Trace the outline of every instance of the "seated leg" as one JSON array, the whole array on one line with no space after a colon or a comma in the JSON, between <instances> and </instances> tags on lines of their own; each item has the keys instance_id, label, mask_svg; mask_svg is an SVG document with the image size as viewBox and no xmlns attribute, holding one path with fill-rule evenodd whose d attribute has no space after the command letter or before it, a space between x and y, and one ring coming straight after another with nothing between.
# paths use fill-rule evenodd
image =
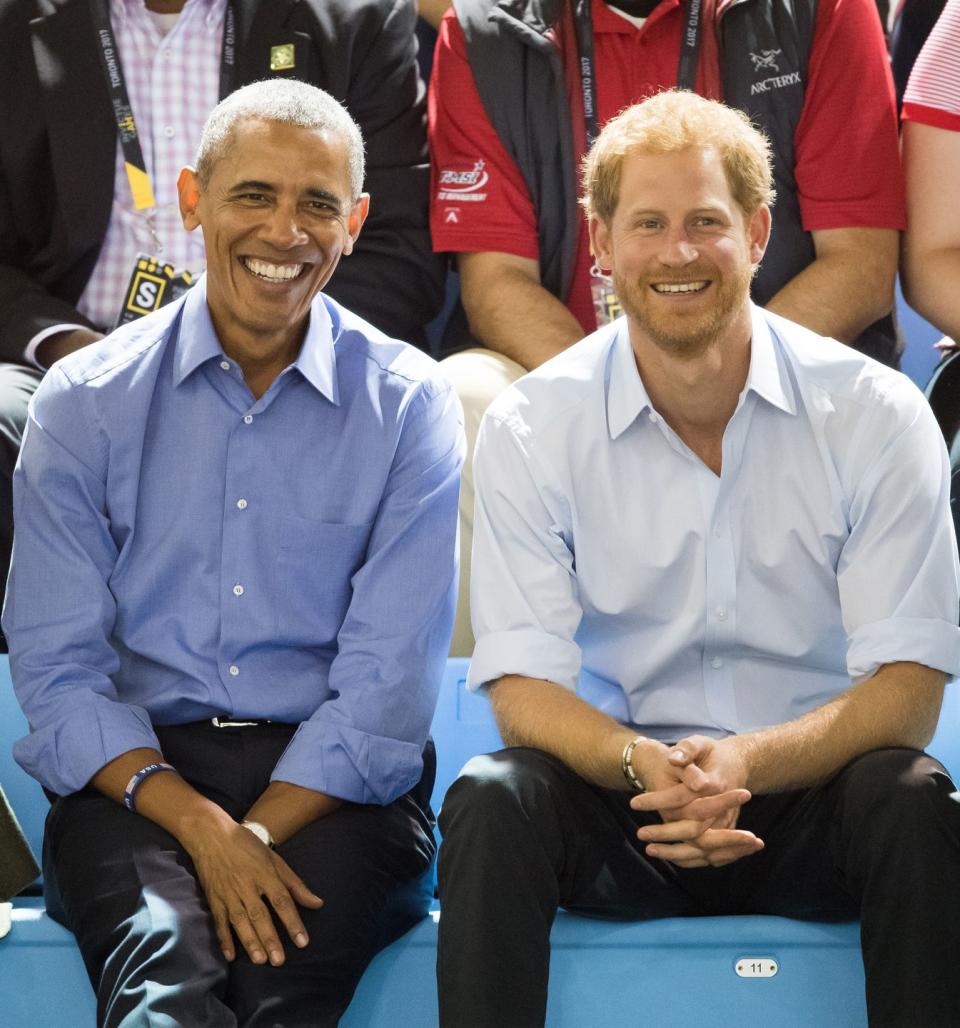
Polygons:
<instances>
[{"instance_id":1,"label":"seated leg","mask_svg":"<svg viewBox=\"0 0 960 1028\"><path fill-rule=\"evenodd\" d=\"M408 794L387 807L347 804L329 816L309 824L277 849L291 867L325 903L321 910L299 909L311 942L302 951L287 941L284 928L276 922L286 956L283 966L254 965L243 951L231 967L228 1000L243 1028L316 1028L336 1026L370 960L380 949L394 941L425 916L432 900L432 862L436 845L419 805Z\"/></svg>"},{"instance_id":2,"label":"seated leg","mask_svg":"<svg viewBox=\"0 0 960 1028\"><path fill-rule=\"evenodd\" d=\"M224 1001L228 969L219 948L210 913L187 854L165 830L91 790L56 800L46 824L44 872L47 885L55 884L69 928L74 932L97 997L98 1025L136 1028L146 1024L189 1025L193 1028L226 1028L237 1023Z\"/></svg>"},{"instance_id":3,"label":"seated leg","mask_svg":"<svg viewBox=\"0 0 960 1028\"><path fill-rule=\"evenodd\" d=\"M639 919L693 913L692 902L679 886L672 866L645 857L634 832L647 818L629 809L629 793L592 787L555 758L535 749L514 748L472 759L446 795L440 819L443 836L439 864L441 907L438 970L441 1023L450 1027L543 1025L546 1007L550 930L558 905L590 916L620 919Z\"/></svg>"},{"instance_id":4,"label":"seated leg","mask_svg":"<svg viewBox=\"0 0 960 1028\"><path fill-rule=\"evenodd\" d=\"M450 656L469 657L473 653L474 641L470 619L469 588L474 516L473 455L481 419L490 403L510 385L527 372L523 367L510 359L491 350L475 348L454 354L440 363L441 370L454 389L463 407L467 452L462 471L459 507L460 523L460 581L456 614L450 652Z\"/></svg>"}]
</instances>

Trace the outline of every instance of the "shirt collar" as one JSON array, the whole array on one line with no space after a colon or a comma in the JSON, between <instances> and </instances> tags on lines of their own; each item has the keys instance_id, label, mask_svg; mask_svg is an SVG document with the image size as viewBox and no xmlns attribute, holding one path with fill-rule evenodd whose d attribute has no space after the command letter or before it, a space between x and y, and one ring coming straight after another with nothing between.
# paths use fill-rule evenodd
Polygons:
<instances>
[{"instance_id":1,"label":"shirt collar","mask_svg":"<svg viewBox=\"0 0 960 1028\"><path fill-rule=\"evenodd\" d=\"M752 327L750 364L743 394L751 391L782 411L794 415L797 411L795 394L783 364L783 358L778 352L773 333L762 308L751 302Z\"/></svg>"},{"instance_id":2,"label":"shirt collar","mask_svg":"<svg viewBox=\"0 0 960 1028\"><path fill-rule=\"evenodd\" d=\"M111 23L119 26L130 16L144 20L148 20L144 0L111 0L110 7ZM227 0L188 0L181 12L181 16L198 9L205 11L205 20L208 25L212 25L220 13L225 10Z\"/></svg>"},{"instance_id":3,"label":"shirt collar","mask_svg":"<svg viewBox=\"0 0 960 1028\"><path fill-rule=\"evenodd\" d=\"M610 377L607 393L607 411L608 429L611 439L616 439L646 410L654 410L638 370L629 335L627 321L624 316L619 321L610 361ZM753 392L774 406L792 415L796 414L796 398L775 343L773 333L762 309L751 302L752 331L751 342L751 358L743 393Z\"/></svg>"},{"instance_id":4,"label":"shirt collar","mask_svg":"<svg viewBox=\"0 0 960 1028\"><path fill-rule=\"evenodd\" d=\"M181 319L174 366L174 383L177 387L202 364L212 359L221 360L226 359L215 330L206 300L206 274L203 274L186 296ZM308 328L298 356L292 365L317 391L335 405L339 405L339 394L337 382L332 319L324 302L322 293L318 293L311 306Z\"/></svg>"},{"instance_id":5,"label":"shirt collar","mask_svg":"<svg viewBox=\"0 0 960 1028\"><path fill-rule=\"evenodd\" d=\"M653 408L638 370L629 334L627 320L624 316L618 319L616 334L613 342L610 363L610 377L607 393L607 411L608 429L611 439L616 439L629 427L644 410Z\"/></svg>"}]
</instances>

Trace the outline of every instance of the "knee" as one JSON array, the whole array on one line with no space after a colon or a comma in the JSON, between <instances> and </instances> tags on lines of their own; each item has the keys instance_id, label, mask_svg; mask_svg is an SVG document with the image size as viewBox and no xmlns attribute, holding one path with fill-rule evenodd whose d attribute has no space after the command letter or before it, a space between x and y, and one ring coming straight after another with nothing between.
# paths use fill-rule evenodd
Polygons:
<instances>
[{"instance_id":1,"label":"knee","mask_svg":"<svg viewBox=\"0 0 960 1028\"><path fill-rule=\"evenodd\" d=\"M440 827L445 840L464 832L498 830L513 835L517 820L528 820L534 810L542 810L545 801L550 802L553 792L551 780L555 777L555 759L539 750L517 747L473 757L465 766L457 779L446 793L440 815Z\"/></svg>"},{"instance_id":2,"label":"knee","mask_svg":"<svg viewBox=\"0 0 960 1028\"><path fill-rule=\"evenodd\" d=\"M941 764L932 757L918 750L897 748L872 751L856 759L845 771L845 788L847 805L867 825L873 825L885 832L892 830L902 837L906 835L919 839L931 828L939 833L943 827L948 827L955 842L960 838L960 803L955 786Z\"/></svg>"}]
</instances>

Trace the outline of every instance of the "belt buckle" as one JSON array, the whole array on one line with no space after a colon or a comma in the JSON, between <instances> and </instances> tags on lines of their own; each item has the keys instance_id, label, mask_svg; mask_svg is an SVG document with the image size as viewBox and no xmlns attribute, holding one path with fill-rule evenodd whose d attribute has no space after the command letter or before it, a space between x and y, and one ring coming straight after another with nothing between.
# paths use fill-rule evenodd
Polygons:
<instances>
[{"instance_id":1,"label":"belt buckle","mask_svg":"<svg viewBox=\"0 0 960 1028\"><path fill-rule=\"evenodd\" d=\"M238 721L217 717L212 717L211 724L217 728L229 728L252 727L269 722L257 721Z\"/></svg>"}]
</instances>

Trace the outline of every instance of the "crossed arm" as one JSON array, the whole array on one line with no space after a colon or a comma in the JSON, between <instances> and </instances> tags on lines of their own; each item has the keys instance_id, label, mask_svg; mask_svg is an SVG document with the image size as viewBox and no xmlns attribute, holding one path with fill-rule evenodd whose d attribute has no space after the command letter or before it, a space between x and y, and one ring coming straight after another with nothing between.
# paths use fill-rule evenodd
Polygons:
<instances>
[{"instance_id":1,"label":"crossed arm","mask_svg":"<svg viewBox=\"0 0 960 1028\"><path fill-rule=\"evenodd\" d=\"M633 750L634 769L648 791L631 799L633 809L659 813L664 824L644 826L637 833L648 854L685 867L720 866L762 849L763 843L753 833L735 828L740 808L755 794L811 787L828 779L858 755L883 747L923 747L934 734L946 675L918 663L901 662L882 666L875 675L800 718L775 727L716 740L701 736L688 737L671 747L647 738ZM634 733L556 684L519 676L507 676L490 685L490 698L503 738L508 744L532 746L553 753L585 779L602 787L628 789L621 768L621 754Z\"/></svg>"}]
</instances>

